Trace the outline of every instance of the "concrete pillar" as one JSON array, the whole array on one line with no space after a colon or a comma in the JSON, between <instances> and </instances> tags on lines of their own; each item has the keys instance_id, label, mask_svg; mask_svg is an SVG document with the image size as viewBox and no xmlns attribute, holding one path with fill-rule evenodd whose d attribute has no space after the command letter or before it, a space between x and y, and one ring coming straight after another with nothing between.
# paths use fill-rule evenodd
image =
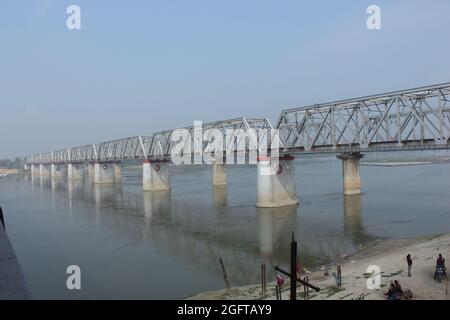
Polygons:
<instances>
[{"instance_id":1,"label":"concrete pillar","mask_svg":"<svg viewBox=\"0 0 450 320\"><path fill-rule=\"evenodd\" d=\"M259 157L257 164L257 198L256 207L278 207L295 205L300 204L296 193L295 172L293 163L294 157L288 156L284 156L275 161L269 157Z\"/></svg>"},{"instance_id":2,"label":"concrete pillar","mask_svg":"<svg viewBox=\"0 0 450 320\"><path fill-rule=\"evenodd\" d=\"M30 171L31 169L29 164L24 164L22 168L23 171Z\"/></svg>"},{"instance_id":3,"label":"concrete pillar","mask_svg":"<svg viewBox=\"0 0 450 320\"><path fill-rule=\"evenodd\" d=\"M89 181L90 183L94 183L95 179L95 163L88 163L88 175Z\"/></svg>"},{"instance_id":4,"label":"concrete pillar","mask_svg":"<svg viewBox=\"0 0 450 320\"><path fill-rule=\"evenodd\" d=\"M227 182L225 170L225 165L223 164L214 163L212 166L213 184L214 186L225 185L227 184Z\"/></svg>"},{"instance_id":5,"label":"concrete pillar","mask_svg":"<svg viewBox=\"0 0 450 320\"><path fill-rule=\"evenodd\" d=\"M64 177L65 169L64 164L51 164L51 174L52 178L62 178Z\"/></svg>"},{"instance_id":6,"label":"concrete pillar","mask_svg":"<svg viewBox=\"0 0 450 320\"><path fill-rule=\"evenodd\" d=\"M359 176L360 159L364 156L357 152L353 153L346 153L336 156L342 160L343 184L343 190L345 195L358 194L361 192L360 187L360 174Z\"/></svg>"},{"instance_id":7,"label":"concrete pillar","mask_svg":"<svg viewBox=\"0 0 450 320\"><path fill-rule=\"evenodd\" d=\"M69 165L68 163L68 180L79 180L83 179L84 173L84 169L83 164L77 164L79 163L74 164L70 163Z\"/></svg>"},{"instance_id":8,"label":"concrete pillar","mask_svg":"<svg viewBox=\"0 0 450 320\"><path fill-rule=\"evenodd\" d=\"M96 184L113 183L114 181L114 167L113 163L95 163L94 172L95 170L94 183Z\"/></svg>"},{"instance_id":9,"label":"concrete pillar","mask_svg":"<svg viewBox=\"0 0 450 320\"><path fill-rule=\"evenodd\" d=\"M146 159L143 164L143 191L166 190L170 190L170 177L168 168L169 162L165 160L161 161L155 161L151 162Z\"/></svg>"},{"instance_id":10,"label":"concrete pillar","mask_svg":"<svg viewBox=\"0 0 450 320\"><path fill-rule=\"evenodd\" d=\"M44 177L51 176L51 173L49 165L45 164L40 164L39 168L39 172L40 176L46 176Z\"/></svg>"},{"instance_id":11,"label":"concrete pillar","mask_svg":"<svg viewBox=\"0 0 450 320\"><path fill-rule=\"evenodd\" d=\"M117 182L122 180L122 167L120 162L116 163L114 163L114 169L115 181Z\"/></svg>"}]
</instances>

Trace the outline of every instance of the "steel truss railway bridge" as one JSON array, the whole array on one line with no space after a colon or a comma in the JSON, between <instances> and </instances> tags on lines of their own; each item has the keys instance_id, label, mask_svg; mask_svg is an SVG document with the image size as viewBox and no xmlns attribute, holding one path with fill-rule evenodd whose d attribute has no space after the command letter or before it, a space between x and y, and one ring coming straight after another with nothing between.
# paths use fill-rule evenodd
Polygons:
<instances>
[{"instance_id":1,"label":"steel truss railway bridge","mask_svg":"<svg viewBox=\"0 0 450 320\"><path fill-rule=\"evenodd\" d=\"M373 152L448 149L450 136L450 83L435 85L284 110L280 115L274 128L266 118L240 118L163 131L147 136L137 136L32 155L26 158L26 166L31 168L32 177L67 177L74 180L83 178L86 164L89 178L92 183L113 183L121 180L121 168L132 160L141 161L143 166L143 191L170 190L169 163L180 157L194 159L194 163L213 164L213 186L226 185L225 163L230 164L239 154L251 162L250 155L254 153L257 166L257 207L274 207L298 204L292 161L296 154L334 153L342 161L344 194L360 194L359 163L362 153ZM204 152L210 152L213 156L210 161L196 160ZM179 150L175 157L174 149Z\"/></svg>"}]
</instances>

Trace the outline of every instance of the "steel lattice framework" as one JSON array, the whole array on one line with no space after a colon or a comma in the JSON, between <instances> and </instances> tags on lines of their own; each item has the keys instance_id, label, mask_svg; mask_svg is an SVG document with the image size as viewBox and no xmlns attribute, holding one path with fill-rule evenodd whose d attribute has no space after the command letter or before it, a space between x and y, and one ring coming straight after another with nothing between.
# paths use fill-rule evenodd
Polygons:
<instances>
[{"instance_id":1,"label":"steel lattice framework","mask_svg":"<svg viewBox=\"0 0 450 320\"><path fill-rule=\"evenodd\" d=\"M276 126L284 147L283 152L297 153L346 152L362 151L366 152L375 151L419 150L449 148L450 128L450 83L436 85L394 92L291 109L282 111Z\"/></svg>"},{"instance_id":2,"label":"steel lattice framework","mask_svg":"<svg viewBox=\"0 0 450 320\"><path fill-rule=\"evenodd\" d=\"M436 85L315 105L290 109L282 111L276 126L279 131L276 137L281 153L326 153L419 150L450 148L449 142L450 134L450 83ZM168 159L174 144L171 138L176 129L156 132L150 136L138 136L120 139L34 155L26 158L26 164L75 163L100 161L119 161L135 159ZM206 132L202 150L209 141L208 130L215 129L225 136L227 130L244 130L247 134L243 137L238 136L230 143L235 143L239 148L239 139L249 139L257 145L261 138L260 133L274 129L266 118L237 118L233 119L202 124L202 130ZM193 139L195 128L191 126L183 128ZM272 145L275 138L266 136L268 150ZM250 147L244 145L245 150L233 150L248 152ZM184 143L195 144L192 138ZM225 144L223 150L228 149Z\"/></svg>"},{"instance_id":3,"label":"steel lattice framework","mask_svg":"<svg viewBox=\"0 0 450 320\"><path fill-rule=\"evenodd\" d=\"M138 159L170 159L171 153L174 143L171 138L172 134L177 130L184 129L192 139L184 141L194 146L194 126L182 128L162 131L149 136L136 136L93 144L76 147L34 155L26 158L26 164L33 164L70 163L120 161ZM209 129L213 129L225 136L227 130L243 130L248 134L244 138L248 137L253 140L254 145L258 145L258 138L261 138L260 131L264 134L270 133L273 128L268 120L264 118L238 118L228 120L205 123L200 126L205 135L203 146L204 149L209 139L208 133ZM239 147L239 135L233 142ZM269 138L268 147L270 148L272 139ZM248 143L243 151L248 151ZM223 150L227 150L225 144Z\"/></svg>"}]
</instances>

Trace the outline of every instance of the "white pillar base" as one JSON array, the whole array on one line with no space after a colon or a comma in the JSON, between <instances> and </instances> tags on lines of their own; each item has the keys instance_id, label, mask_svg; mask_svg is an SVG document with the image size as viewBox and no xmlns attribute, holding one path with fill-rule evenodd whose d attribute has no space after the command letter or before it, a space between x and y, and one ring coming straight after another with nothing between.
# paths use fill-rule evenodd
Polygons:
<instances>
[{"instance_id":1,"label":"white pillar base","mask_svg":"<svg viewBox=\"0 0 450 320\"><path fill-rule=\"evenodd\" d=\"M64 164L51 164L51 176L55 178L64 178L65 168Z\"/></svg>"},{"instance_id":2,"label":"white pillar base","mask_svg":"<svg viewBox=\"0 0 450 320\"><path fill-rule=\"evenodd\" d=\"M95 170L94 183L96 184L114 183L114 167L113 163L95 163L94 172Z\"/></svg>"},{"instance_id":3,"label":"white pillar base","mask_svg":"<svg viewBox=\"0 0 450 320\"><path fill-rule=\"evenodd\" d=\"M359 176L360 159L364 156L357 152L358 153L349 153L336 156L342 160L343 182L343 190L345 195L357 194L361 193L360 184L360 174Z\"/></svg>"},{"instance_id":4,"label":"white pillar base","mask_svg":"<svg viewBox=\"0 0 450 320\"><path fill-rule=\"evenodd\" d=\"M279 159L278 164L268 157L262 157L258 158L257 169L257 198L256 207L279 207L296 205L300 204L296 193L295 172L292 161L295 157L285 156Z\"/></svg>"},{"instance_id":5,"label":"white pillar base","mask_svg":"<svg viewBox=\"0 0 450 320\"><path fill-rule=\"evenodd\" d=\"M225 170L225 165L223 164L214 163L212 166L213 184L213 186L227 185L227 180Z\"/></svg>"},{"instance_id":6,"label":"white pillar base","mask_svg":"<svg viewBox=\"0 0 450 320\"><path fill-rule=\"evenodd\" d=\"M154 162L150 162L146 159L143 164L143 191L166 190L170 190L170 177L168 167L169 163L164 161Z\"/></svg>"},{"instance_id":7,"label":"white pillar base","mask_svg":"<svg viewBox=\"0 0 450 320\"><path fill-rule=\"evenodd\" d=\"M71 180L82 180L84 175L84 169L83 164L68 164L68 179Z\"/></svg>"}]
</instances>

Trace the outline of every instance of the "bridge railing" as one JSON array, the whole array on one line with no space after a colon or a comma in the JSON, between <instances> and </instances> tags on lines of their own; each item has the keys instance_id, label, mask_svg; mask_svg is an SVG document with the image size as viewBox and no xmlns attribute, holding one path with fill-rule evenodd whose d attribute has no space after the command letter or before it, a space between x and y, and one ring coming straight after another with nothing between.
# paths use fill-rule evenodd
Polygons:
<instances>
[{"instance_id":1,"label":"bridge railing","mask_svg":"<svg viewBox=\"0 0 450 320\"><path fill-rule=\"evenodd\" d=\"M93 144L88 144L90 145L86 145L73 148L70 148L69 151L70 157L65 161L70 161L74 163L88 162L92 162L96 161L97 157L97 155L96 151L99 147Z\"/></svg>"},{"instance_id":2,"label":"bridge railing","mask_svg":"<svg viewBox=\"0 0 450 320\"><path fill-rule=\"evenodd\" d=\"M137 136L103 142L96 144L85 145L32 156L26 158L27 164L52 163L86 162L101 161L118 161L138 159L157 159L170 158L173 149L175 145L181 143L183 148L189 145L192 147L196 144L195 135L196 125L186 127L161 131L149 136ZM275 139L270 135L273 128L269 121L265 118L237 118L227 120L205 123L201 123L202 137L202 150L206 150L214 132L223 136L223 150L227 150L232 143L235 151L239 151L248 152L251 148L256 148L261 139L267 139L267 147L270 149ZM181 142L172 139L173 133L181 131L186 134L186 139ZM237 134L233 135L231 139L227 140L226 136L241 129L241 135ZM277 139L277 146L281 143ZM278 139L278 135L274 138Z\"/></svg>"}]
</instances>

